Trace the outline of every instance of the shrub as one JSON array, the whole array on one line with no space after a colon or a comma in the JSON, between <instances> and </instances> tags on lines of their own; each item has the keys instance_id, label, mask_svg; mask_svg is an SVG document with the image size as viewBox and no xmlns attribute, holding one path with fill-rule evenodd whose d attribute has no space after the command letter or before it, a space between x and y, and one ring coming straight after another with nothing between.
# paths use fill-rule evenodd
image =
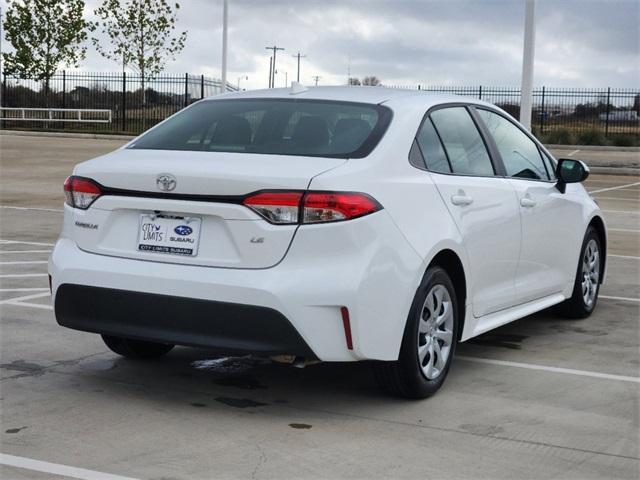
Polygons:
<instances>
[{"instance_id":1,"label":"shrub","mask_svg":"<svg viewBox=\"0 0 640 480\"><path fill-rule=\"evenodd\" d=\"M575 144L575 139L572 133L569 129L565 128L559 128L546 133L543 137L546 144L568 145Z\"/></svg>"},{"instance_id":2,"label":"shrub","mask_svg":"<svg viewBox=\"0 0 640 480\"><path fill-rule=\"evenodd\" d=\"M608 143L602 131L598 129L589 129L580 132L577 137L577 143L580 145L607 145Z\"/></svg>"},{"instance_id":3,"label":"shrub","mask_svg":"<svg viewBox=\"0 0 640 480\"><path fill-rule=\"evenodd\" d=\"M617 146L625 147L640 146L640 136L631 134L620 134L612 136L611 141L612 145Z\"/></svg>"}]
</instances>

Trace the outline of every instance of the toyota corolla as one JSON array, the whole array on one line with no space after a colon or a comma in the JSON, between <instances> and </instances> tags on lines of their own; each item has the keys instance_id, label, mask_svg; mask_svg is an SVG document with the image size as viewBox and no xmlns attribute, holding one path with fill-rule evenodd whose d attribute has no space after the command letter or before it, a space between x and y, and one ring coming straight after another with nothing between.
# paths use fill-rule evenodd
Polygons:
<instances>
[{"instance_id":1,"label":"toyota corolla","mask_svg":"<svg viewBox=\"0 0 640 480\"><path fill-rule=\"evenodd\" d=\"M108 348L126 357L151 358L166 354L175 345L203 347L225 352L296 358L300 361L372 361L378 382L390 392L410 398L423 398L435 392L446 378L458 343L553 305L560 314L580 319L593 313L605 272L606 228L600 210L581 184L589 172L585 164L573 159L557 160L527 131L499 107L472 99L413 91L358 87L294 87L230 94L196 102L114 152L78 165L63 186L66 197L64 225L49 262L56 319L61 326L101 334Z\"/></svg>"}]
</instances>

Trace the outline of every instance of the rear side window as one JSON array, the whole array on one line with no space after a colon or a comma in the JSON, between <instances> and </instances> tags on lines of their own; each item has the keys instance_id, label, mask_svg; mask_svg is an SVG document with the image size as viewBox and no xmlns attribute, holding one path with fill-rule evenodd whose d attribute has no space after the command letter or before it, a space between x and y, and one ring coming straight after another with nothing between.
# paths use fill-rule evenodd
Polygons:
<instances>
[{"instance_id":1,"label":"rear side window","mask_svg":"<svg viewBox=\"0 0 640 480\"><path fill-rule=\"evenodd\" d=\"M484 109L476 109L495 142L505 167L507 175L511 177L540 180L549 180L550 176L537 145L517 126L503 116Z\"/></svg>"},{"instance_id":2,"label":"rear side window","mask_svg":"<svg viewBox=\"0 0 640 480\"><path fill-rule=\"evenodd\" d=\"M431 113L431 118L444 146L453 173L467 175L494 176L494 170L488 152L481 136L473 120L467 110L463 107L450 107L437 110Z\"/></svg>"},{"instance_id":3,"label":"rear side window","mask_svg":"<svg viewBox=\"0 0 640 480\"><path fill-rule=\"evenodd\" d=\"M350 158L364 157L370 153L382 137L393 115L388 108L379 105L345 102L291 99L279 99L250 99L216 100L199 102L184 110L144 135L129 147L135 149L230 152Z\"/></svg>"},{"instance_id":4,"label":"rear side window","mask_svg":"<svg viewBox=\"0 0 640 480\"><path fill-rule=\"evenodd\" d=\"M424 158L427 167L430 171L442 173L451 173L451 169L448 160L437 133L430 118L426 118L416 138L419 146Z\"/></svg>"}]
</instances>

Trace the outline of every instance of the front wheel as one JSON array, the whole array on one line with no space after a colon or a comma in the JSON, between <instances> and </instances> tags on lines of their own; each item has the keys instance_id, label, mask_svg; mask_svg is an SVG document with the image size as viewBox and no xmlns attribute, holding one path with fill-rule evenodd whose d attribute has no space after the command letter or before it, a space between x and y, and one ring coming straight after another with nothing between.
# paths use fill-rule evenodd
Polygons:
<instances>
[{"instance_id":1,"label":"front wheel","mask_svg":"<svg viewBox=\"0 0 640 480\"><path fill-rule=\"evenodd\" d=\"M107 347L115 353L129 358L144 359L158 358L168 353L175 345L170 344L166 344L130 339L106 335L102 335L102 338Z\"/></svg>"},{"instance_id":2,"label":"front wheel","mask_svg":"<svg viewBox=\"0 0 640 480\"><path fill-rule=\"evenodd\" d=\"M593 227L589 227L585 235L580 255L580 260L578 265L574 287L571 297L559 305L559 312L564 316L568 318L580 319L588 317L594 310L596 306L599 292L601 271L602 251L600 238L597 232Z\"/></svg>"},{"instance_id":3,"label":"front wheel","mask_svg":"<svg viewBox=\"0 0 640 480\"><path fill-rule=\"evenodd\" d=\"M459 315L456 294L451 280L446 272L440 267L433 267L428 269L414 299L406 325L398 361L374 363L374 374L378 383L386 390L395 395L416 399L425 398L432 395L441 387L448 373L457 342Z\"/></svg>"}]
</instances>

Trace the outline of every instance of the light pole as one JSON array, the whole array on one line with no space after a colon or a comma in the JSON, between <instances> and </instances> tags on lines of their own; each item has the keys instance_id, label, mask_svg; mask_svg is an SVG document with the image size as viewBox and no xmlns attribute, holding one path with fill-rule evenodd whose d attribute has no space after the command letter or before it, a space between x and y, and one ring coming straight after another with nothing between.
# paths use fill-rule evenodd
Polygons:
<instances>
[{"instance_id":1,"label":"light pole","mask_svg":"<svg viewBox=\"0 0 640 480\"><path fill-rule=\"evenodd\" d=\"M316 76L318 75L311 77L314 79L315 85L316 87L318 84L318 82L320 78L323 78L320 76Z\"/></svg>"},{"instance_id":2,"label":"light pole","mask_svg":"<svg viewBox=\"0 0 640 480\"><path fill-rule=\"evenodd\" d=\"M228 0L223 0L223 22L222 45L222 60L221 73L222 93L226 93L227 81L227 48L228 20Z\"/></svg>"},{"instance_id":3,"label":"light pole","mask_svg":"<svg viewBox=\"0 0 640 480\"><path fill-rule=\"evenodd\" d=\"M248 80L248 76L241 76L237 78L237 88L239 92L240 90L240 84L241 80Z\"/></svg>"},{"instance_id":4,"label":"light pole","mask_svg":"<svg viewBox=\"0 0 640 480\"><path fill-rule=\"evenodd\" d=\"M529 131L531 127L532 99L533 77L535 42L535 0L525 0L525 21L524 36L523 59L521 88L520 121Z\"/></svg>"}]
</instances>

